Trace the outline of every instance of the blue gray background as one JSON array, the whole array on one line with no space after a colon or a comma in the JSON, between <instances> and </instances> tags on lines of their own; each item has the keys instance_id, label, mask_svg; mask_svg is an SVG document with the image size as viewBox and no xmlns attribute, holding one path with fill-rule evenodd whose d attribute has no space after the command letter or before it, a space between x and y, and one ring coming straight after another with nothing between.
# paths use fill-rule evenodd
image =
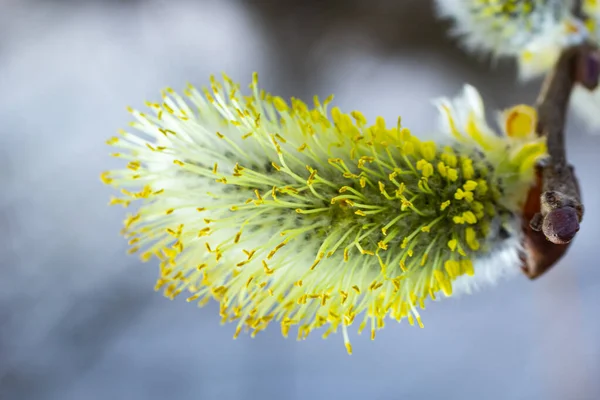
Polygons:
<instances>
[{"instance_id":1,"label":"blue gray background","mask_svg":"<svg viewBox=\"0 0 600 400\"><path fill-rule=\"evenodd\" d=\"M118 234L125 210L106 207L111 190L100 183L99 172L116 165L103 141L129 121L125 106L142 107L144 99L155 100L166 84L181 90L187 80L201 86L210 74L226 71L239 82L248 82L254 69L260 73L262 85L271 92L310 100L313 94L336 93L336 104L347 110L360 109L370 118L403 116L404 124L416 132L431 132L435 126L430 98L455 94L465 81L478 86L491 109L534 100L540 82L518 86L511 63L494 64L468 56L443 34L448 25L435 21L429 0L199 1L100 1L0 0L0 400L158 399L435 399L454 400L477 399L600 399L600 272L598 254L600 187L597 182L600 139L572 117L569 123L569 153L583 185L587 211L583 228L567 257L550 273L533 283L521 276L473 295L439 302L423 312L425 330L390 322L374 341L353 335L354 355L347 356L340 335L324 341L317 335L303 342L282 338L276 325L254 339L244 336L232 341L234 326L220 326L216 304L199 309L182 300L168 301L152 290L157 272L156 263L142 264L135 257L126 255L126 243Z\"/></svg>"}]
</instances>

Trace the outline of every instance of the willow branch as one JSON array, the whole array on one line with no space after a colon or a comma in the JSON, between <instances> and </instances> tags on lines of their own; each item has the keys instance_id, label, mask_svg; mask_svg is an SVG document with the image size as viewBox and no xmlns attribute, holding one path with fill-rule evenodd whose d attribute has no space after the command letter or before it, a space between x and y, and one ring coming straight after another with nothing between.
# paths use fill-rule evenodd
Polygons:
<instances>
[{"instance_id":1,"label":"willow branch","mask_svg":"<svg viewBox=\"0 0 600 400\"><path fill-rule=\"evenodd\" d=\"M547 137L548 157L541 167L542 181L541 210L531 221L531 226L534 231L542 231L547 239L556 244L565 244L571 241L579 229L579 225L583 216L583 207L577 181L573 169L567 162L565 144L565 124L570 95L575 84L579 82L588 87L593 86L597 85L597 72L594 85L594 79L589 78L592 74L588 73L591 65L588 61L595 54L596 50L593 46L586 44L567 49L561 55L553 71L546 79L537 102L538 116L538 135Z\"/></svg>"},{"instance_id":2,"label":"willow branch","mask_svg":"<svg viewBox=\"0 0 600 400\"><path fill-rule=\"evenodd\" d=\"M537 168L537 180L530 192L525 205L523 230L525 234L522 270L529 278L534 279L542 275L554 265L565 253L579 229L584 211L578 184L574 171L567 161L565 143L565 125L570 96L575 85L579 84L590 90L597 88L600 69L600 54L595 46L585 44L564 50L552 71L545 81L537 101L538 120L537 133L547 138L548 156Z\"/></svg>"}]
</instances>

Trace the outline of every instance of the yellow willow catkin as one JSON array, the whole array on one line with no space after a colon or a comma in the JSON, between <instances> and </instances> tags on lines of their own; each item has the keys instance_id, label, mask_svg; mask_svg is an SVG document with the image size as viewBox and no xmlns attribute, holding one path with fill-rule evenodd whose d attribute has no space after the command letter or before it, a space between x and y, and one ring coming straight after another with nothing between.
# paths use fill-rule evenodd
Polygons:
<instances>
[{"instance_id":1,"label":"yellow willow catkin","mask_svg":"<svg viewBox=\"0 0 600 400\"><path fill-rule=\"evenodd\" d=\"M426 299L452 295L456 282L487 274L493 255L502 252L502 268L515 266L518 254L520 208L532 181L534 163L546 153L545 142L534 135L536 114L532 107L518 106L503 113L503 135L498 135L485 124L483 106L476 90L468 86L457 101L439 100L444 130L450 134L445 143L420 140L399 122L391 127L380 117L371 125L358 110L347 114L315 98L313 108L295 98L289 102L259 90L257 75L253 76L250 95L242 95L240 87L225 75L221 82L211 78L211 87L201 93L189 85L182 97L167 88L160 103L147 103L149 114L129 109L135 119L132 132L122 132L106 142L119 150L112 155L126 161L126 168L102 173L103 182L120 189L123 197L114 197L110 204L137 205L137 210L126 218L123 233L129 240L131 253L139 253L144 262L156 257L161 266L156 288L172 299L180 294L202 305L212 298L220 303L222 320L237 323L236 336L245 328L255 333L265 329L271 321L279 321L284 336L296 325L299 340L323 326L325 337L341 328L348 351L352 352L346 327L370 328L372 339L388 317L422 325L417 308L423 308Z\"/></svg>"}]
</instances>

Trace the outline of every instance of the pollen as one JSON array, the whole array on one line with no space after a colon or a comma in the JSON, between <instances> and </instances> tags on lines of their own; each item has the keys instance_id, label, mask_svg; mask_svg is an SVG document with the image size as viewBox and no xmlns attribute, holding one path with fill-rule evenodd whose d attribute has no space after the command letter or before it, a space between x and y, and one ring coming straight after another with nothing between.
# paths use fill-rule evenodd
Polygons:
<instances>
[{"instance_id":1,"label":"pollen","mask_svg":"<svg viewBox=\"0 0 600 400\"><path fill-rule=\"evenodd\" d=\"M461 120L478 108L463 101L460 114L453 103L444 99L442 115L451 138L462 138L442 144L421 140L398 121L390 126L379 116L371 126L366 116L356 110L347 114L338 108L328 109L329 100L314 99L314 108L297 99L285 100L259 90L257 76L253 76L249 95L242 95L241 87L225 76L221 82L214 79L204 92L188 86L183 97L172 90L164 90L163 104L145 114L132 110L134 130L111 142L130 162L121 169L104 172L100 180L122 191L123 197L111 202L124 205L137 204L137 213L126 218L123 231L134 253L139 251L144 262L156 258L161 268L156 288L172 299L185 292L186 301L204 305L211 299L219 303L222 320L236 324L235 337L244 331L255 335L278 321L284 336L296 328L300 340L323 327L325 336L341 330L348 353L352 350L346 329L370 325L373 339L386 319L423 323L417 310L440 294L451 296L456 290L455 280L477 274L479 262L496 247L499 234L492 228L517 219L520 207L533 180L533 163L545 154L545 142L523 132L531 126L526 118L508 123L518 135L490 135L483 119ZM476 97L470 88L467 99Z\"/></svg>"}]
</instances>

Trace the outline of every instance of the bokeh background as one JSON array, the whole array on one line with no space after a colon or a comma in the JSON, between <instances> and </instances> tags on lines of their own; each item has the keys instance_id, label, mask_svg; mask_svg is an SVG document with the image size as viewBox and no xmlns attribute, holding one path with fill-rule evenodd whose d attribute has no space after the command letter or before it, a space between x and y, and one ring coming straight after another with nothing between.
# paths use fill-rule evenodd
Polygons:
<instances>
[{"instance_id":1,"label":"bokeh background","mask_svg":"<svg viewBox=\"0 0 600 400\"><path fill-rule=\"evenodd\" d=\"M118 235L125 210L106 207L111 190L99 183L100 172L116 165L103 141L129 121L125 106L143 107L143 99L157 99L164 85L182 89L187 81L202 86L210 73L226 71L238 81L249 82L252 70L260 73L262 85L271 92L310 100L313 95L337 94L335 103L346 110L361 109L369 118L402 116L405 125L418 132L431 132L435 126L431 97L455 94L466 81L477 86L491 109L534 100L540 83L516 84L514 66L509 62L494 63L469 56L444 35L449 24L434 20L432 2L424 0L189 0L110 1L0 0L0 400L162 399L446 399L518 399L595 400L600 398L600 272L598 260L600 228L598 170L600 139L573 118L569 121L568 151L583 185L587 210L583 228L567 256L555 269L534 283L521 276L473 295L436 303L423 313L425 330L390 322L375 341L353 335L354 355L347 356L340 335L324 341L317 335L303 342L282 338L276 325L252 339L246 335L232 341L234 326L221 326L215 303L200 310L181 299L171 302L152 290L157 272L155 263L141 264L136 257L126 255L126 242Z\"/></svg>"}]
</instances>

